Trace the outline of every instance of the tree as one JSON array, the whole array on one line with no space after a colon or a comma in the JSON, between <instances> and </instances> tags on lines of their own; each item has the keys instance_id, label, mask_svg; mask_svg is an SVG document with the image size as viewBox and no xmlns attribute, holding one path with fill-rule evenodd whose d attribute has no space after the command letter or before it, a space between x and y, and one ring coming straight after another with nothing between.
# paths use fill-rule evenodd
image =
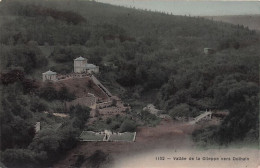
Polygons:
<instances>
[{"instance_id":1,"label":"tree","mask_svg":"<svg viewBox=\"0 0 260 168\"><path fill-rule=\"evenodd\" d=\"M37 46L27 45L16 45L18 46L14 46L11 53L11 57L7 58L9 59L8 67L15 66L15 67L19 66L23 67L25 72L27 73L31 73L33 69L34 69L46 66L48 64L48 60L43 56L40 50Z\"/></svg>"},{"instance_id":2,"label":"tree","mask_svg":"<svg viewBox=\"0 0 260 168\"><path fill-rule=\"evenodd\" d=\"M1 155L2 158L0 159L9 167L23 167L32 168L39 163L37 160L37 154L34 152L28 149L6 149Z\"/></svg>"},{"instance_id":3,"label":"tree","mask_svg":"<svg viewBox=\"0 0 260 168\"><path fill-rule=\"evenodd\" d=\"M137 126L135 122L132 120L126 119L121 125L119 130L121 131L119 132L134 132Z\"/></svg>"},{"instance_id":4,"label":"tree","mask_svg":"<svg viewBox=\"0 0 260 168\"><path fill-rule=\"evenodd\" d=\"M71 106L70 109L69 113L74 117L74 121L73 123L76 128L83 128L85 124L89 117L90 113L90 108L85 106L77 105L75 106Z\"/></svg>"},{"instance_id":5,"label":"tree","mask_svg":"<svg viewBox=\"0 0 260 168\"><path fill-rule=\"evenodd\" d=\"M190 115L190 107L189 105L184 103L185 104L180 104L176 106L172 109L169 111L170 116L173 118L178 117L189 117Z\"/></svg>"},{"instance_id":6,"label":"tree","mask_svg":"<svg viewBox=\"0 0 260 168\"><path fill-rule=\"evenodd\" d=\"M56 90L52 86L48 85L49 86L46 86L42 88L39 89L39 97L43 98L49 101L50 101L54 100L58 98L58 94Z\"/></svg>"}]
</instances>

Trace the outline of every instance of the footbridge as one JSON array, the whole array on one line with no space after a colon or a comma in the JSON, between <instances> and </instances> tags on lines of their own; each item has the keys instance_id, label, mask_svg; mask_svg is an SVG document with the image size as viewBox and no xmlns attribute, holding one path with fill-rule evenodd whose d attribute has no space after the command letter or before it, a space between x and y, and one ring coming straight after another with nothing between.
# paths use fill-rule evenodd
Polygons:
<instances>
[{"instance_id":1,"label":"footbridge","mask_svg":"<svg viewBox=\"0 0 260 168\"><path fill-rule=\"evenodd\" d=\"M193 124L195 124L202 120L207 120L211 119L212 115L212 112L211 111L207 111L203 113L196 117L191 121L188 123Z\"/></svg>"}]
</instances>

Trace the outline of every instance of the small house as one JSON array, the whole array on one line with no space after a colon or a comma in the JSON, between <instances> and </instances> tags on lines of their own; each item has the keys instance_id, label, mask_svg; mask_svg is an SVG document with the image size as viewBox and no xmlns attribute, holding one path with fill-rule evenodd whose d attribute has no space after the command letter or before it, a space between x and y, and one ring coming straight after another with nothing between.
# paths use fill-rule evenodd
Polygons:
<instances>
[{"instance_id":1,"label":"small house","mask_svg":"<svg viewBox=\"0 0 260 168\"><path fill-rule=\"evenodd\" d=\"M42 77L43 81L56 81L57 79L57 73L50 70L49 71L42 73Z\"/></svg>"},{"instance_id":2,"label":"small house","mask_svg":"<svg viewBox=\"0 0 260 168\"><path fill-rule=\"evenodd\" d=\"M215 53L215 50L212 48L204 48L204 54L208 55L211 54Z\"/></svg>"},{"instance_id":3,"label":"small house","mask_svg":"<svg viewBox=\"0 0 260 168\"><path fill-rule=\"evenodd\" d=\"M86 69L88 73L98 73L99 71L99 67L93 64L86 64Z\"/></svg>"}]
</instances>

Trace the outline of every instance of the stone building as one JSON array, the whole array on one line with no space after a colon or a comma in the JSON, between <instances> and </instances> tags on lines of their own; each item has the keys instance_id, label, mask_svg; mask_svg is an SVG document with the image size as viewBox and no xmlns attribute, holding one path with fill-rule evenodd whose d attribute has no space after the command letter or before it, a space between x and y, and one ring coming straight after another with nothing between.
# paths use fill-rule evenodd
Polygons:
<instances>
[{"instance_id":1,"label":"stone building","mask_svg":"<svg viewBox=\"0 0 260 168\"><path fill-rule=\"evenodd\" d=\"M204 48L204 54L208 55L211 54L215 53L215 50L211 48Z\"/></svg>"},{"instance_id":2,"label":"stone building","mask_svg":"<svg viewBox=\"0 0 260 168\"><path fill-rule=\"evenodd\" d=\"M85 72L86 68L85 70L85 66L87 63L87 59L84 58L80 56L81 57L79 57L75 59L74 60L74 72L76 73L80 73Z\"/></svg>"},{"instance_id":3,"label":"stone building","mask_svg":"<svg viewBox=\"0 0 260 168\"><path fill-rule=\"evenodd\" d=\"M57 79L57 73L50 70L49 71L42 73L42 77L43 81L56 81Z\"/></svg>"},{"instance_id":4,"label":"stone building","mask_svg":"<svg viewBox=\"0 0 260 168\"><path fill-rule=\"evenodd\" d=\"M89 64L87 63L87 59L80 56L81 57L79 57L75 59L74 60L74 72L77 73L81 73L85 72L92 73L98 73L99 71L99 67L93 64Z\"/></svg>"},{"instance_id":5,"label":"stone building","mask_svg":"<svg viewBox=\"0 0 260 168\"><path fill-rule=\"evenodd\" d=\"M99 71L99 67L93 64L86 64L86 69L88 73L93 73L91 72L95 73L98 73Z\"/></svg>"},{"instance_id":6,"label":"stone building","mask_svg":"<svg viewBox=\"0 0 260 168\"><path fill-rule=\"evenodd\" d=\"M156 109L154 105L152 104L148 104L147 106L143 108L144 112L146 110L152 114L156 115L160 115L158 114L162 111L157 109Z\"/></svg>"},{"instance_id":7,"label":"stone building","mask_svg":"<svg viewBox=\"0 0 260 168\"><path fill-rule=\"evenodd\" d=\"M35 133L39 132L41 128L40 122L36 122L35 127Z\"/></svg>"}]
</instances>

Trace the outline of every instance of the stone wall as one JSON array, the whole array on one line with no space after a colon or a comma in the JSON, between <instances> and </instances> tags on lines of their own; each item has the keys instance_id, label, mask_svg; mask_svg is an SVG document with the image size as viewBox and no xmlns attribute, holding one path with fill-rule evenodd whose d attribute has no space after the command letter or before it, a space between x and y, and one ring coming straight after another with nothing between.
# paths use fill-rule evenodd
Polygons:
<instances>
[{"instance_id":1,"label":"stone wall","mask_svg":"<svg viewBox=\"0 0 260 168\"><path fill-rule=\"evenodd\" d=\"M69 73L71 74L61 75L62 74L57 75L57 81L66 80L74 78L81 78L90 77L91 75L87 73Z\"/></svg>"}]
</instances>

